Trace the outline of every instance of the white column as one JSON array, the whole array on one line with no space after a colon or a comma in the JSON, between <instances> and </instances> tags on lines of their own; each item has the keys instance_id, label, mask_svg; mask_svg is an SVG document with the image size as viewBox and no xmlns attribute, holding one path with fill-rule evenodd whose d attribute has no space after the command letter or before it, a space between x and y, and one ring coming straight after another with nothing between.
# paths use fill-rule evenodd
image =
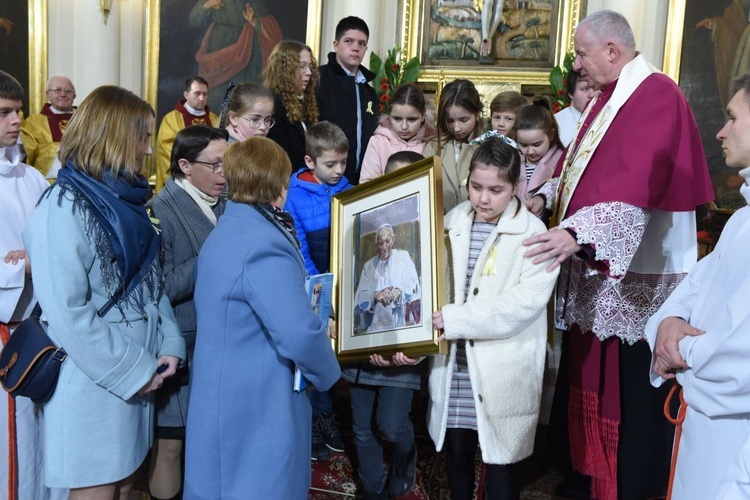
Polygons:
<instances>
[{"instance_id":1,"label":"white column","mask_svg":"<svg viewBox=\"0 0 750 500\"><path fill-rule=\"evenodd\" d=\"M49 76L61 73L70 77L76 87L77 95L76 104L80 103L94 88L104 84L120 84L120 4L115 0L105 26L103 14L99 10L99 3L95 1L57 2L48 2L48 23L49 28L48 43L48 72Z\"/></svg>"},{"instance_id":2,"label":"white column","mask_svg":"<svg viewBox=\"0 0 750 500\"><path fill-rule=\"evenodd\" d=\"M587 14L606 9L616 11L627 18L633 30L636 43L636 49L644 54L647 59L658 68L662 67L668 5L668 0L588 0Z\"/></svg>"},{"instance_id":3,"label":"white column","mask_svg":"<svg viewBox=\"0 0 750 500\"><path fill-rule=\"evenodd\" d=\"M348 16L358 16L367 23L370 33L368 54L364 58L365 67L369 65L369 54L373 51L384 57L386 50L393 47L397 43L398 37L397 32L398 0L381 0L373 1L351 0L331 0L324 2L322 11L321 52L319 56L319 61L324 64L327 60L327 54L333 50L332 43L334 39L336 26L341 19Z\"/></svg>"},{"instance_id":4,"label":"white column","mask_svg":"<svg viewBox=\"0 0 750 500\"><path fill-rule=\"evenodd\" d=\"M144 56L144 43L146 30L145 21L145 0L113 0L118 3L121 10L120 25L120 49L119 72L120 76L119 85L130 90L141 97L145 97L143 93L143 74L145 61Z\"/></svg>"}]
</instances>

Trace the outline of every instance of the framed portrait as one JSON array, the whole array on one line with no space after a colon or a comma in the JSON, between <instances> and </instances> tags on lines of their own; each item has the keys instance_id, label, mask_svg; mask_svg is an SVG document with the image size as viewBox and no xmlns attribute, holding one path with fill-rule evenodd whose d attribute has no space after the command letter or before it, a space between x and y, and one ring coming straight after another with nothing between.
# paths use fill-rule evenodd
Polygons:
<instances>
[{"instance_id":1,"label":"framed portrait","mask_svg":"<svg viewBox=\"0 0 750 500\"><path fill-rule=\"evenodd\" d=\"M432 313L445 303L445 282L441 166L439 157L432 157L348 190L333 197L331 222L332 254L331 268L335 278L334 286L338 331L335 348L339 361L346 362L365 360L373 353L388 356L400 350L410 357L445 352L445 342L437 343L439 332L432 327Z\"/></svg>"},{"instance_id":2,"label":"framed portrait","mask_svg":"<svg viewBox=\"0 0 750 500\"><path fill-rule=\"evenodd\" d=\"M726 121L725 109L733 94L732 80L750 70L750 0L670 0L669 5L663 71L677 81L691 106L700 130L714 189L716 205L722 209L739 209L747 204L739 192L743 179L736 170L725 166L720 143L715 137Z\"/></svg>"},{"instance_id":3,"label":"framed portrait","mask_svg":"<svg viewBox=\"0 0 750 500\"><path fill-rule=\"evenodd\" d=\"M157 110L157 125L165 114L173 109L178 100L182 99L185 78L194 75L203 76L209 83L208 107L215 113L220 115L220 104L229 81L260 81L263 68L272 49L279 42L286 39L303 41L312 48L313 55L319 53L322 0L147 0L147 25L145 83L146 100Z\"/></svg>"},{"instance_id":4,"label":"framed portrait","mask_svg":"<svg viewBox=\"0 0 750 500\"><path fill-rule=\"evenodd\" d=\"M23 103L23 109L25 116L38 111L46 101L45 90L47 75L47 0L28 0L26 1L12 1L0 2L0 67L17 79L27 93Z\"/></svg>"},{"instance_id":5,"label":"framed portrait","mask_svg":"<svg viewBox=\"0 0 750 500\"><path fill-rule=\"evenodd\" d=\"M527 85L548 85L548 72L562 62L566 53L572 50L574 30L586 11L587 0L544 0L522 1L498 0L402 0L402 46L407 57L419 57L423 68L418 81L429 84L461 78L470 79L476 83L489 82L509 82Z\"/></svg>"}]
</instances>

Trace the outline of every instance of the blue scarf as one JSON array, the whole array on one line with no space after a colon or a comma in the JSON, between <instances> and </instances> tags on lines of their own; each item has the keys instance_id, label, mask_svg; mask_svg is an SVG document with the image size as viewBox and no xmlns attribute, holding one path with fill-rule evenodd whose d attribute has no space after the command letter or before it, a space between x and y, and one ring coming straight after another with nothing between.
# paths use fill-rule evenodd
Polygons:
<instances>
[{"instance_id":1,"label":"blue scarf","mask_svg":"<svg viewBox=\"0 0 750 500\"><path fill-rule=\"evenodd\" d=\"M115 178L111 170L104 169L103 180L99 181L75 168L70 161L59 171L56 184L60 187L58 203L65 192L70 190L74 197L74 210L83 210L87 234L91 240L102 263L102 273L107 291L117 301L121 287L128 287L120 293L128 298L145 279L152 296L156 289L151 274L154 266L158 264L156 257L159 247L159 240L144 205L148 198L149 188L147 180L140 176L133 180L127 179L123 173ZM141 310L146 297L138 297L135 304Z\"/></svg>"}]
</instances>

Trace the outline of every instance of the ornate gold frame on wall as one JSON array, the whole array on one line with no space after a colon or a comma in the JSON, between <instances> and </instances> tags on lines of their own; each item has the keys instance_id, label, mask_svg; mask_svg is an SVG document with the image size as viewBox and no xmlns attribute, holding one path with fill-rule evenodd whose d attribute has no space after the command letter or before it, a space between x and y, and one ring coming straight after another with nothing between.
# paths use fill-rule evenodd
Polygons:
<instances>
[{"instance_id":1,"label":"ornate gold frame on wall","mask_svg":"<svg viewBox=\"0 0 750 500\"><path fill-rule=\"evenodd\" d=\"M680 65L686 6L686 0L669 0L665 39L665 43L663 65L662 71L669 76L676 82L679 82Z\"/></svg>"},{"instance_id":2,"label":"ornate gold frame on wall","mask_svg":"<svg viewBox=\"0 0 750 500\"><path fill-rule=\"evenodd\" d=\"M160 33L160 8L161 0L146 0L146 37L145 44L146 48L144 78L144 92L145 98L156 111L157 107L159 57ZM311 47L313 54L318 54L320 45L320 36L322 21L322 0L308 0L308 7L306 31L306 44Z\"/></svg>"},{"instance_id":3,"label":"ornate gold frame on wall","mask_svg":"<svg viewBox=\"0 0 750 500\"><path fill-rule=\"evenodd\" d=\"M48 69L47 52L47 31L48 27L47 20L47 0L30 0L28 4L28 12L29 24L28 28L29 76L29 90L28 101L30 113L38 112L46 102L45 91Z\"/></svg>"},{"instance_id":4,"label":"ornate gold frame on wall","mask_svg":"<svg viewBox=\"0 0 750 500\"><path fill-rule=\"evenodd\" d=\"M484 83L510 82L526 85L549 85L548 76L552 67L559 65L563 61L565 54L573 49L573 35L576 27L585 14L588 0L558 0L557 19L557 32L554 53L554 60L549 68L511 68L495 65L481 65L477 63L475 67L452 65L431 65L423 64L419 79L419 83L436 84L439 89L442 82L459 78L472 80L475 84ZM431 0L402 0L401 9L402 30L401 45L407 58L421 57L427 34L425 30L425 6Z\"/></svg>"}]
</instances>

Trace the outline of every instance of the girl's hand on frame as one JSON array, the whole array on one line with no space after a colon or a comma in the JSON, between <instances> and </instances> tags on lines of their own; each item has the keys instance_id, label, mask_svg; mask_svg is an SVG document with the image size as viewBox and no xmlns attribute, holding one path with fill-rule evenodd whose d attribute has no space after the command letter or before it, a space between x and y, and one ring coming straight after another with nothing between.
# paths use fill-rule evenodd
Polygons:
<instances>
[{"instance_id":1,"label":"girl's hand on frame","mask_svg":"<svg viewBox=\"0 0 750 500\"><path fill-rule=\"evenodd\" d=\"M411 358L407 356L402 352L398 352L392 356L392 361L393 365L398 366L409 366L417 364L421 359L419 358Z\"/></svg>"},{"instance_id":2,"label":"girl's hand on frame","mask_svg":"<svg viewBox=\"0 0 750 500\"><path fill-rule=\"evenodd\" d=\"M333 319L329 317L327 332L327 334L330 339L334 339L337 338L335 323Z\"/></svg>"},{"instance_id":3,"label":"girl's hand on frame","mask_svg":"<svg viewBox=\"0 0 750 500\"><path fill-rule=\"evenodd\" d=\"M390 361L385 359L381 355L377 354L372 354L374 355L370 355L369 362L373 365L385 368L392 366Z\"/></svg>"},{"instance_id":4,"label":"girl's hand on frame","mask_svg":"<svg viewBox=\"0 0 750 500\"><path fill-rule=\"evenodd\" d=\"M436 311L432 313L432 319L433 327L440 330L444 329L444 324L443 320L442 313L441 311Z\"/></svg>"}]
</instances>

